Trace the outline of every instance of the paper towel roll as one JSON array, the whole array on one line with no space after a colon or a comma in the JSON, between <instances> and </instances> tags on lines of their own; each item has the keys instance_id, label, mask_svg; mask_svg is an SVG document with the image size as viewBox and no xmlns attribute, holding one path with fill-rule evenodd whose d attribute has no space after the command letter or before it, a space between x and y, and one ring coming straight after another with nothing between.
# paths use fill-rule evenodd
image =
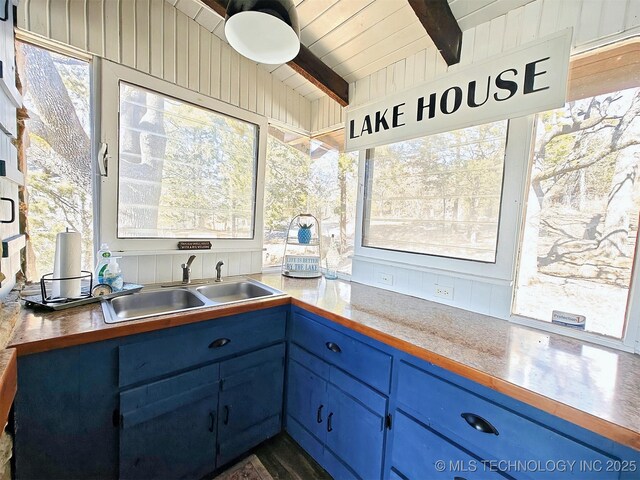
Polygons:
<instances>
[{"instance_id":1,"label":"paper towel roll","mask_svg":"<svg viewBox=\"0 0 640 480\"><path fill-rule=\"evenodd\" d=\"M54 270L54 278L78 277L81 273L81 237L80 233L67 231L58 233L56 239L56 252ZM53 296L57 297L76 298L80 296L81 290L81 281L79 278L73 280L53 281Z\"/></svg>"}]
</instances>

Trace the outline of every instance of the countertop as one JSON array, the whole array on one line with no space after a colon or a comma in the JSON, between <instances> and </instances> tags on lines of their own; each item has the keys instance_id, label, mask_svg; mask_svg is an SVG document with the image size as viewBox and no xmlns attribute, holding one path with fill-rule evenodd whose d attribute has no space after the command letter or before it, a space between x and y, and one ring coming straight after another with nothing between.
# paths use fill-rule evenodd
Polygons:
<instances>
[{"instance_id":1,"label":"countertop","mask_svg":"<svg viewBox=\"0 0 640 480\"><path fill-rule=\"evenodd\" d=\"M198 310L188 313L160 316L148 319L108 325L104 323L100 306L96 304L55 312L40 312L24 309L9 345L22 355L190 323L267 307L292 303L352 329L555 415L640 451L640 356L517 325L491 317L356 283L318 279L290 279L277 274L264 274L251 277L286 292L287 296Z\"/></svg>"}]
</instances>

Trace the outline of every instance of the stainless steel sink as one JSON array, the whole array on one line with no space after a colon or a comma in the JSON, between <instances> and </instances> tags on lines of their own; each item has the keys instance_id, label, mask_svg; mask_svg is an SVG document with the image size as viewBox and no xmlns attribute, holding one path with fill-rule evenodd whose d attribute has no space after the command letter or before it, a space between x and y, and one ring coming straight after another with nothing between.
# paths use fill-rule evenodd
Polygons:
<instances>
[{"instance_id":1,"label":"stainless steel sink","mask_svg":"<svg viewBox=\"0 0 640 480\"><path fill-rule=\"evenodd\" d=\"M171 290L151 291L135 293L131 295L118 297L102 302L104 311L104 305L109 311L109 315L105 315L105 321L108 323L114 323L122 321L143 318L156 315L188 310L205 306L205 302L201 298L190 291L185 289L173 289Z\"/></svg>"},{"instance_id":2,"label":"stainless steel sink","mask_svg":"<svg viewBox=\"0 0 640 480\"><path fill-rule=\"evenodd\" d=\"M273 291L265 287L246 281L240 281L231 283L216 283L196 288L196 291L210 300L216 303L228 303L274 295Z\"/></svg>"},{"instance_id":3,"label":"stainless steel sink","mask_svg":"<svg viewBox=\"0 0 640 480\"><path fill-rule=\"evenodd\" d=\"M202 308L220 306L264 297L284 295L284 293L254 280L242 277L237 279L229 279L219 283L213 283L202 286L183 286L168 288L160 288L164 286L102 301L102 308L106 323L115 323L146 318L154 316L187 311Z\"/></svg>"}]
</instances>

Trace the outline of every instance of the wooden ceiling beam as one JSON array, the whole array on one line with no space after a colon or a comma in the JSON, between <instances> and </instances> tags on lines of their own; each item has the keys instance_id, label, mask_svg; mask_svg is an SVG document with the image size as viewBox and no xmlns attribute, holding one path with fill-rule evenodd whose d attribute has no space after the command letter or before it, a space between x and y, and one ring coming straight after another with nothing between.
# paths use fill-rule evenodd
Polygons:
<instances>
[{"instance_id":1,"label":"wooden ceiling beam","mask_svg":"<svg viewBox=\"0 0 640 480\"><path fill-rule=\"evenodd\" d=\"M300 51L296 57L287 64L310 82L342 106L347 106L349 103L349 86L348 82L330 68L311 52L308 48L301 44ZM224 19L226 15L227 0L201 0L199 1L212 10Z\"/></svg>"},{"instance_id":2,"label":"wooden ceiling beam","mask_svg":"<svg viewBox=\"0 0 640 480\"><path fill-rule=\"evenodd\" d=\"M460 58L462 39L462 32L449 6L447 0L408 0L408 2L425 28L427 32L440 52L446 63L450 66L459 62Z\"/></svg>"}]
</instances>

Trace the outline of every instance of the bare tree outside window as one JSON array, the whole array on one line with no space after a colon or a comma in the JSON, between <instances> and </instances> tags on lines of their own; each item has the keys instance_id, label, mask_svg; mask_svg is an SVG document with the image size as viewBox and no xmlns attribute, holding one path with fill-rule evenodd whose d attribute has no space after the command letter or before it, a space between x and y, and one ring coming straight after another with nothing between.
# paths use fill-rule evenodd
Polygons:
<instances>
[{"instance_id":1,"label":"bare tree outside window","mask_svg":"<svg viewBox=\"0 0 640 480\"><path fill-rule=\"evenodd\" d=\"M28 136L26 146L28 206L29 210L27 231L29 235L27 279L39 280L40 276L53 271L56 234L69 228L82 233L82 268L91 271L93 267L93 206L91 137L90 64L86 62L25 43L16 42L19 73L23 89L24 103L28 117L24 122Z\"/></svg>"},{"instance_id":2,"label":"bare tree outside window","mask_svg":"<svg viewBox=\"0 0 640 480\"><path fill-rule=\"evenodd\" d=\"M622 338L637 235L640 204L640 88L632 88L569 102L563 108L543 113L537 117L535 146L518 276L514 313L550 322L553 309L586 316L586 330L618 338Z\"/></svg>"},{"instance_id":3,"label":"bare tree outside window","mask_svg":"<svg viewBox=\"0 0 640 480\"><path fill-rule=\"evenodd\" d=\"M118 238L253 238L256 188L258 127L253 124L237 119L133 85L120 82L120 121L118 219Z\"/></svg>"}]
</instances>

